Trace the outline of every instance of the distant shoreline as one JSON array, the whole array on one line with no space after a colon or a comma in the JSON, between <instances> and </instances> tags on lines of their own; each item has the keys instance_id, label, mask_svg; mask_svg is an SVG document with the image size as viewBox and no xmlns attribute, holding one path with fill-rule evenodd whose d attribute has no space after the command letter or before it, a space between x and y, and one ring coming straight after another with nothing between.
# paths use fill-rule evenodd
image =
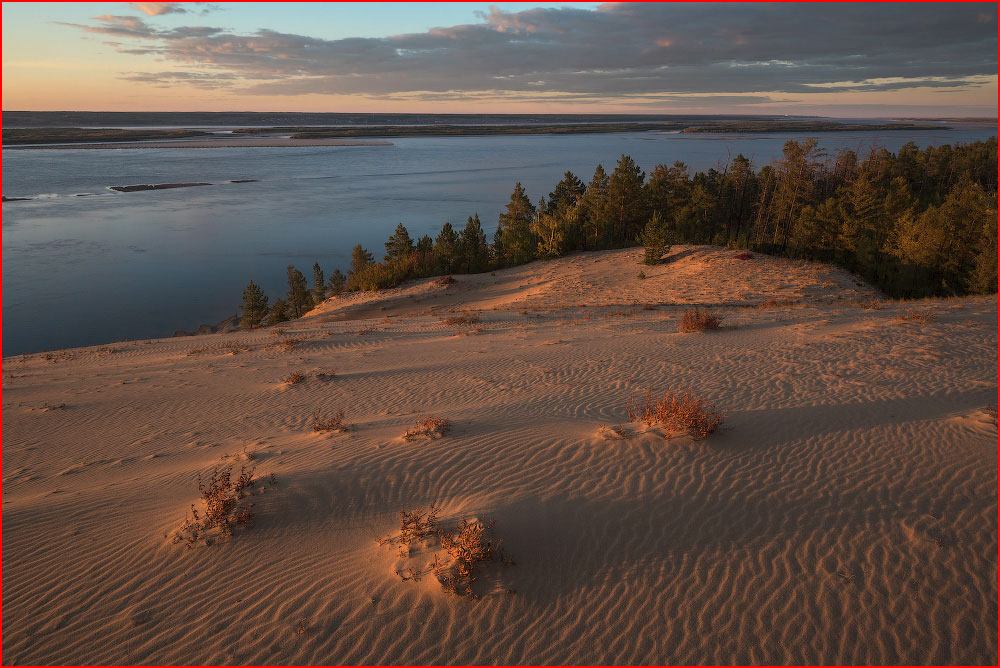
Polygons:
<instances>
[{"instance_id":1,"label":"distant shoreline","mask_svg":"<svg viewBox=\"0 0 1000 668\"><path fill-rule=\"evenodd\" d=\"M346 147L357 146L393 146L393 142L383 141L359 141L321 138L311 139L284 139L274 138L246 139L240 138L231 140L212 138L205 139L189 139L169 141L116 142L110 143L77 143L26 145L5 145L3 150L109 150L132 149L197 149L220 148L278 148L334 146Z\"/></svg>"},{"instance_id":2,"label":"distant shoreline","mask_svg":"<svg viewBox=\"0 0 1000 668\"><path fill-rule=\"evenodd\" d=\"M235 127L227 131L186 128L165 129L79 128L9 128L2 130L4 148L38 149L43 148L116 149L205 148L256 147L277 148L331 146L362 146L393 145L388 139L414 137L569 135L649 132L692 135L747 134L807 134L837 132L882 132L936 130L949 130L945 126L904 123L845 123L836 121L803 119L774 119L710 120L693 119L644 122L489 124L368 125L362 126L301 126Z\"/></svg>"}]
</instances>

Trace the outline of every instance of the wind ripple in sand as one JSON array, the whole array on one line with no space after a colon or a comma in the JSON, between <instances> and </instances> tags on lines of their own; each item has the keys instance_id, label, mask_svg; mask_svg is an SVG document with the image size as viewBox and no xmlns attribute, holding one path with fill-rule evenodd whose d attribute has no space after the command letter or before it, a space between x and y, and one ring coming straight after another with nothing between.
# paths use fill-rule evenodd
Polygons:
<instances>
[{"instance_id":1,"label":"wind ripple in sand","mask_svg":"<svg viewBox=\"0 0 1000 668\"><path fill-rule=\"evenodd\" d=\"M461 276L443 297L427 280L388 294L332 301L290 327L286 337L308 337L285 351L268 331L204 337L206 351L191 356L192 341L173 339L5 359L4 652L8 663L541 663L625 664L822 663L996 663L996 304L991 298L920 302L939 317L923 325L896 322L897 304L868 312L835 296L867 297L846 275L821 266L784 265L771 257L738 265L739 281L758 286L783 273L780 290L809 304L771 310L721 309L734 327L706 334L677 334L680 304L737 300L742 287L724 279L724 251L695 249L637 288L633 251L580 256L474 277ZM414 583L394 574L395 553L374 540L398 530L398 510L440 505L446 518L490 517L516 563L497 582L484 577L481 602L449 598L430 577ZM166 539L198 496L195 477L227 463L251 462L278 482L257 497L255 526L213 546L189 550ZM687 387L728 412L722 428L703 442L644 433L605 441L598 428L625 422L628 396ZM480 310L479 333L460 337L432 315L406 315L413 294L457 310ZM673 304L650 310L576 306L587 284L647 301ZM442 439L408 444L399 437L417 418L431 414L452 420L453 431ZM311 416L343 409L353 429L341 434L313 434ZM302 384L275 389L294 370L307 374ZM813 288L831 292L830 303L808 301ZM554 309L524 316L514 303ZM334 367L337 375L321 382L312 373ZM214 345L241 344L235 357ZM67 410L27 410L63 402ZM371 312L377 320L341 321ZM563 266L568 285L554 281Z\"/></svg>"}]
</instances>

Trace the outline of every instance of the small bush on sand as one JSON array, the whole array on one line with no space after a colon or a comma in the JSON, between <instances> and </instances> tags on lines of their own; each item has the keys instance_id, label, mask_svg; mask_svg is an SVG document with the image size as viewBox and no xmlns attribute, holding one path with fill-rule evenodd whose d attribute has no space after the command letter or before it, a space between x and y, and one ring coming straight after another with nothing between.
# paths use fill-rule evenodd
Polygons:
<instances>
[{"instance_id":1,"label":"small bush on sand","mask_svg":"<svg viewBox=\"0 0 1000 668\"><path fill-rule=\"evenodd\" d=\"M653 398L652 392L647 392L642 406L630 398L627 408L627 414L630 421L640 421L649 426L657 425L663 428L667 439L677 432L687 433L695 440L701 440L713 432L722 422L724 414L716 410L715 406L695 397L690 391L675 393L667 391L659 401Z\"/></svg>"},{"instance_id":2,"label":"small bush on sand","mask_svg":"<svg viewBox=\"0 0 1000 668\"><path fill-rule=\"evenodd\" d=\"M318 380L323 381L331 380L336 377L336 369L330 369L326 371L319 371L315 372L315 376Z\"/></svg>"},{"instance_id":3,"label":"small bush on sand","mask_svg":"<svg viewBox=\"0 0 1000 668\"><path fill-rule=\"evenodd\" d=\"M471 588L476 579L474 575L476 567L483 563L498 560L507 565L513 565L513 561L504 557L501 547L502 543L494 534L495 521L485 522L462 518L454 527L440 527L437 520L440 510L433 507L427 512L417 509L410 512L401 511L401 527L398 535L378 539L379 545L398 545L401 558L409 556L411 544L419 542L437 542L437 550L429 570L421 571L410 567L403 573L396 571L403 580L411 579L417 581L429 572L433 572L440 585L449 593L474 599L480 598ZM442 550L446 556L442 559Z\"/></svg>"},{"instance_id":4,"label":"small bush on sand","mask_svg":"<svg viewBox=\"0 0 1000 668\"><path fill-rule=\"evenodd\" d=\"M746 251L742 251L732 255L733 259L740 260L749 260L754 258L753 253Z\"/></svg>"},{"instance_id":5,"label":"small bush on sand","mask_svg":"<svg viewBox=\"0 0 1000 668\"><path fill-rule=\"evenodd\" d=\"M446 419L429 416L418 421L416 425L405 432L403 436L404 440L411 442L419 438L424 438L432 440L440 438L447 434L451 428L451 423Z\"/></svg>"},{"instance_id":6,"label":"small bush on sand","mask_svg":"<svg viewBox=\"0 0 1000 668\"><path fill-rule=\"evenodd\" d=\"M465 310L461 316L451 316L440 319L444 324L453 326L456 325L471 325L479 322L479 315Z\"/></svg>"},{"instance_id":7,"label":"small bush on sand","mask_svg":"<svg viewBox=\"0 0 1000 668\"><path fill-rule=\"evenodd\" d=\"M349 426L345 422L345 412L341 410L331 417L323 417L319 410L315 415L311 424L313 432L343 432L349 430Z\"/></svg>"},{"instance_id":8,"label":"small bush on sand","mask_svg":"<svg viewBox=\"0 0 1000 668\"><path fill-rule=\"evenodd\" d=\"M795 304L795 300L787 299L777 299L772 297L758 303L757 308L763 310L791 306Z\"/></svg>"},{"instance_id":9,"label":"small bush on sand","mask_svg":"<svg viewBox=\"0 0 1000 668\"><path fill-rule=\"evenodd\" d=\"M298 344L306 339L299 337L300 338L293 337L279 340L276 345L285 351L290 351L294 349Z\"/></svg>"},{"instance_id":10,"label":"small bush on sand","mask_svg":"<svg viewBox=\"0 0 1000 668\"><path fill-rule=\"evenodd\" d=\"M644 271L640 271L637 275L638 280L643 280L647 278L647 276Z\"/></svg>"},{"instance_id":11,"label":"small bush on sand","mask_svg":"<svg viewBox=\"0 0 1000 668\"><path fill-rule=\"evenodd\" d=\"M719 329L722 319L706 309L693 308L684 312L678 327L678 332L692 332Z\"/></svg>"},{"instance_id":12,"label":"small bush on sand","mask_svg":"<svg viewBox=\"0 0 1000 668\"><path fill-rule=\"evenodd\" d=\"M296 385L302 383L305 379L305 375L301 372L294 372L283 378L283 381L288 385Z\"/></svg>"},{"instance_id":13,"label":"small bush on sand","mask_svg":"<svg viewBox=\"0 0 1000 668\"><path fill-rule=\"evenodd\" d=\"M924 312L911 310L900 314L897 316L896 320L900 322L906 322L927 323L935 318L932 314Z\"/></svg>"},{"instance_id":14,"label":"small bush on sand","mask_svg":"<svg viewBox=\"0 0 1000 668\"><path fill-rule=\"evenodd\" d=\"M231 465L220 470L214 469L206 485L199 473L198 480L198 487L205 508L200 512L193 503L191 509L191 517L187 518L173 539L173 543L184 542L192 548L202 536L206 545L211 545L211 540L203 535L212 532L217 535L230 536L235 525L252 526L254 503L243 503L248 494L247 490L255 484L253 466L248 470L245 466L241 466L239 476L233 481Z\"/></svg>"},{"instance_id":15,"label":"small bush on sand","mask_svg":"<svg viewBox=\"0 0 1000 668\"><path fill-rule=\"evenodd\" d=\"M456 283L456 281L451 275L445 276L439 278L434 281L434 284L440 286L446 286L451 285Z\"/></svg>"}]
</instances>

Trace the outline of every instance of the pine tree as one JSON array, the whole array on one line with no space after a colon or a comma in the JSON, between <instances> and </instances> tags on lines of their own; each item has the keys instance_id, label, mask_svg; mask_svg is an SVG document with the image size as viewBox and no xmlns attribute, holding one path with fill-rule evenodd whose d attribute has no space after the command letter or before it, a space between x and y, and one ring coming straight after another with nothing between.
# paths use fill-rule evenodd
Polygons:
<instances>
[{"instance_id":1,"label":"pine tree","mask_svg":"<svg viewBox=\"0 0 1000 668\"><path fill-rule=\"evenodd\" d=\"M641 235L641 241L645 249L643 263L649 265L659 264L665 254L669 254L670 244L670 232L667 225L659 211L654 211L647 223Z\"/></svg>"},{"instance_id":2,"label":"pine tree","mask_svg":"<svg viewBox=\"0 0 1000 668\"><path fill-rule=\"evenodd\" d=\"M351 276L359 274L374 263L373 255L359 244L352 249L352 254L351 265L348 274L348 280Z\"/></svg>"},{"instance_id":3,"label":"pine tree","mask_svg":"<svg viewBox=\"0 0 1000 668\"><path fill-rule=\"evenodd\" d=\"M346 282L346 278L339 268L335 268L331 274L329 281L329 292L333 295L340 295L344 290Z\"/></svg>"},{"instance_id":4,"label":"pine tree","mask_svg":"<svg viewBox=\"0 0 1000 668\"><path fill-rule=\"evenodd\" d=\"M623 154L620 158L616 167L609 179L608 193L616 225L616 238L615 243L619 245L626 244L635 238L638 226L643 217L644 204L643 189L645 174L631 158Z\"/></svg>"},{"instance_id":5,"label":"pine tree","mask_svg":"<svg viewBox=\"0 0 1000 668\"><path fill-rule=\"evenodd\" d=\"M314 286L313 295L316 302L318 303L324 300L326 295L326 290L324 274L317 261L313 266Z\"/></svg>"},{"instance_id":6,"label":"pine tree","mask_svg":"<svg viewBox=\"0 0 1000 668\"><path fill-rule=\"evenodd\" d=\"M313 307L313 302L307 284L306 280L302 273L291 265L287 266L287 277L289 289L287 295L287 300L291 313L292 317L297 318L301 317Z\"/></svg>"},{"instance_id":7,"label":"pine tree","mask_svg":"<svg viewBox=\"0 0 1000 668\"><path fill-rule=\"evenodd\" d=\"M529 262L534 258L537 243L537 239L532 232L532 224L535 218L536 210L526 195L522 185L518 182L504 213L500 214L498 226L500 233L505 262L509 265L517 265Z\"/></svg>"},{"instance_id":8,"label":"pine tree","mask_svg":"<svg viewBox=\"0 0 1000 668\"><path fill-rule=\"evenodd\" d=\"M469 217L460 237L459 246L462 258L464 273L476 273L484 271L487 267L489 262L489 248L477 212L473 217Z\"/></svg>"},{"instance_id":9,"label":"pine tree","mask_svg":"<svg viewBox=\"0 0 1000 668\"><path fill-rule=\"evenodd\" d=\"M566 171L563 178L549 194L548 204L545 208L545 213L552 214L556 213L560 208L567 207L575 204L586 193L586 185L575 175L570 171Z\"/></svg>"},{"instance_id":10,"label":"pine tree","mask_svg":"<svg viewBox=\"0 0 1000 668\"><path fill-rule=\"evenodd\" d=\"M427 276L435 274L434 247L434 242L429 235L424 234L417 242L413 258L415 259L416 270L420 276Z\"/></svg>"},{"instance_id":11,"label":"pine tree","mask_svg":"<svg viewBox=\"0 0 1000 668\"><path fill-rule=\"evenodd\" d=\"M439 271L448 274L452 273L455 265L458 259L458 245L459 239L458 235L454 230L450 222L446 222L443 226L434 243L434 255L435 263Z\"/></svg>"},{"instance_id":12,"label":"pine tree","mask_svg":"<svg viewBox=\"0 0 1000 668\"><path fill-rule=\"evenodd\" d=\"M285 301L281 299L276 299L267 318L267 324L270 325L281 323L289 320L287 305Z\"/></svg>"},{"instance_id":13,"label":"pine tree","mask_svg":"<svg viewBox=\"0 0 1000 668\"><path fill-rule=\"evenodd\" d=\"M583 216L583 244L585 249L589 247L593 250L602 247L601 238L602 234L610 223L608 185L610 181L601 164L597 164L591 183L587 187L582 202Z\"/></svg>"},{"instance_id":14,"label":"pine tree","mask_svg":"<svg viewBox=\"0 0 1000 668\"><path fill-rule=\"evenodd\" d=\"M414 253L414 244L407 230L403 224L399 223L393 234L385 244L386 252L384 259L385 262L402 261Z\"/></svg>"},{"instance_id":15,"label":"pine tree","mask_svg":"<svg viewBox=\"0 0 1000 668\"><path fill-rule=\"evenodd\" d=\"M243 292L243 303L242 308L243 312L242 323L243 327L251 330L261 326L264 322L269 312L268 302L268 298L259 287L251 280L246 288Z\"/></svg>"}]
</instances>

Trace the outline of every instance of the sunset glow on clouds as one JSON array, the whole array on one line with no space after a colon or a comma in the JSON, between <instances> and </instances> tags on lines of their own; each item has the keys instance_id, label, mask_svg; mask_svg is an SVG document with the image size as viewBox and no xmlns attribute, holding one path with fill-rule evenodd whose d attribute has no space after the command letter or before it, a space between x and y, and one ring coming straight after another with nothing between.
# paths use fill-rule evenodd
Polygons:
<instances>
[{"instance_id":1,"label":"sunset glow on clouds","mask_svg":"<svg viewBox=\"0 0 1000 668\"><path fill-rule=\"evenodd\" d=\"M613 4L596 6L380 5L267 5L231 3L4 4L4 109L403 111L791 113L830 115L992 115L996 113L996 6L988 4L805 4L799 5Z\"/></svg>"}]
</instances>

